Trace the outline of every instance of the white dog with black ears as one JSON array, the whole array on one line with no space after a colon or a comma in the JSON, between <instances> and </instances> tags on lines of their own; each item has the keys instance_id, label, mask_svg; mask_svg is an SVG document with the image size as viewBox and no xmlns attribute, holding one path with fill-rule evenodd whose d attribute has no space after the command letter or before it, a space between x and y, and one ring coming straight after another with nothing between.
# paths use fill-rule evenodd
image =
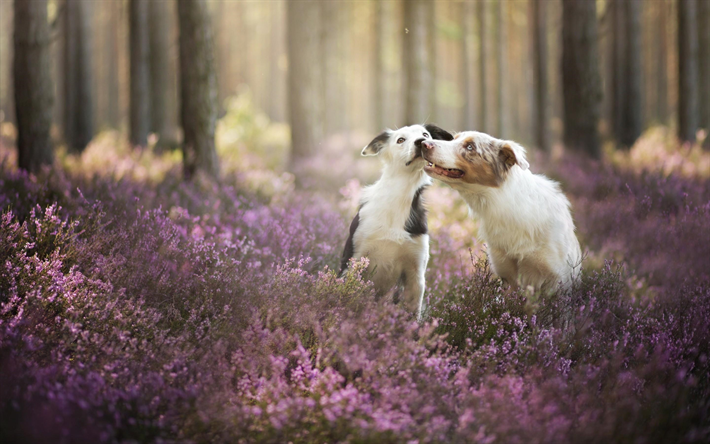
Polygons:
<instances>
[{"instance_id":1,"label":"white dog with black ears","mask_svg":"<svg viewBox=\"0 0 710 444\"><path fill-rule=\"evenodd\" d=\"M429 256L429 240L426 213L423 203L422 193L432 180L424 171L425 162L422 156L422 143L428 140L452 140L454 136L434 125L413 125L394 130L386 130L371 141L360 153L364 156L379 156L383 165L382 175L377 182L363 190L358 212L351 223L350 232L342 255L341 276L346 270L351 258L367 257L369 261L368 271L373 273L372 280L379 295L385 294L396 285L403 286L402 298L405 307L420 318L425 287L425 272Z\"/></svg>"},{"instance_id":2,"label":"white dog with black ears","mask_svg":"<svg viewBox=\"0 0 710 444\"><path fill-rule=\"evenodd\" d=\"M426 173L456 189L481 222L479 235L486 244L493 271L505 281L526 288L530 286L537 290L547 291L572 283L579 275L582 257L570 210L570 203L561 191L558 183L530 171L523 147L512 141L500 140L480 132L468 131L457 134L452 141L424 141L423 155L427 162Z\"/></svg>"}]
</instances>

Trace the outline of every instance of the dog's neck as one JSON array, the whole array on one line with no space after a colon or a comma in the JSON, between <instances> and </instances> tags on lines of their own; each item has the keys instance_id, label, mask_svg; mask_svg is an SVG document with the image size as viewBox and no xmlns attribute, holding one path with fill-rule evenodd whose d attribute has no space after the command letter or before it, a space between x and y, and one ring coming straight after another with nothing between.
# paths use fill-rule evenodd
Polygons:
<instances>
[{"instance_id":1,"label":"dog's neck","mask_svg":"<svg viewBox=\"0 0 710 444\"><path fill-rule=\"evenodd\" d=\"M454 187L460 194L467 203L473 212L483 219L490 219L494 214L500 216L501 209L505 209L514 208L520 205L520 200L516 193L512 192L520 178L519 176L526 173L522 171L511 171L505 181L498 187L492 187L474 184L469 184Z\"/></svg>"}]
</instances>

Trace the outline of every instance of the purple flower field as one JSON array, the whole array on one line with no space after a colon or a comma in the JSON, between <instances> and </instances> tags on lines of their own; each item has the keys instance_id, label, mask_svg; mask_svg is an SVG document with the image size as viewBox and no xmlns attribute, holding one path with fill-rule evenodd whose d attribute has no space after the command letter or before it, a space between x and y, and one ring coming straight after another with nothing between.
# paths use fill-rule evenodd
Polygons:
<instances>
[{"instance_id":1,"label":"purple flower field","mask_svg":"<svg viewBox=\"0 0 710 444\"><path fill-rule=\"evenodd\" d=\"M0 442L151 442L479 442L483 443L616 442L710 442L710 180L705 176L609 161L600 165L566 156L546 169L549 175L561 181L572 202L580 240L588 255L582 282L571 290L543 298L507 289L491 274L475 236L475 227L452 192L440 186L426 192L432 215L432 252L427 279L428 312L422 325L398 306L376 299L362 271L340 280L336 271L353 207L332 190L293 190L275 173L258 180L230 171L219 185L200 180L185 184L166 153L164 175L158 179L116 175L84 165L81 173L68 161L35 177L17 171L8 159L0 169Z\"/></svg>"}]
</instances>

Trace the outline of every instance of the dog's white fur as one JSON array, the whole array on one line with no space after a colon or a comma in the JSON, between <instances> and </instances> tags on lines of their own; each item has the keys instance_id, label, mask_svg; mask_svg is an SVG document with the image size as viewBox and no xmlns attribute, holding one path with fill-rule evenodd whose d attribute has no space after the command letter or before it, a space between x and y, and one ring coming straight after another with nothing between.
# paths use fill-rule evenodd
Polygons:
<instances>
[{"instance_id":1,"label":"dog's white fur","mask_svg":"<svg viewBox=\"0 0 710 444\"><path fill-rule=\"evenodd\" d=\"M457 190L481 222L479 234L486 244L493 271L506 281L526 288L530 286L537 290L552 290L560 284L567 286L579 276L582 257L570 210L570 203L560 189L559 184L542 175L533 174L525 157L525 149L516 143L497 139L483 133L470 131L457 134L453 141L427 141L422 153L428 162L426 172ZM459 171L463 171L463 177L449 177L459 175Z\"/></svg>"},{"instance_id":2,"label":"dog's white fur","mask_svg":"<svg viewBox=\"0 0 710 444\"><path fill-rule=\"evenodd\" d=\"M432 132L441 129L431 126L414 125L394 130L386 130L362 150L363 156L378 155L383 163L382 175L377 182L363 190L359 211L351 226L351 234L344 252L341 272L346 269L350 253L354 259L369 257L369 271L373 272L372 280L379 294L385 294L400 282L404 287L402 298L405 307L420 318L425 287L425 272L429 256L429 237L426 231L426 215L421 200L423 188L431 184L432 180L423 170L425 162L421 155L421 141L431 140Z\"/></svg>"}]
</instances>

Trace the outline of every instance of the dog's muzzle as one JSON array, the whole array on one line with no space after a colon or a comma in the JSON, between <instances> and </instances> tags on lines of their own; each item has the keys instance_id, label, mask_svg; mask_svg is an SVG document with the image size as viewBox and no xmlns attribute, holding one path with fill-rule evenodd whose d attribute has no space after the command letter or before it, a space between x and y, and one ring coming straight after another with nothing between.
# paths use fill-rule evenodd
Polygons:
<instances>
[{"instance_id":1,"label":"dog's muzzle","mask_svg":"<svg viewBox=\"0 0 710 444\"><path fill-rule=\"evenodd\" d=\"M414 156L404 165L408 166L415 160L418 158L422 158L423 157L422 152L422 147L423 143L427 140L422 138L420 139L415 140L414 145L415 149L414 150Z\"/></svg>"}]
</instances>

